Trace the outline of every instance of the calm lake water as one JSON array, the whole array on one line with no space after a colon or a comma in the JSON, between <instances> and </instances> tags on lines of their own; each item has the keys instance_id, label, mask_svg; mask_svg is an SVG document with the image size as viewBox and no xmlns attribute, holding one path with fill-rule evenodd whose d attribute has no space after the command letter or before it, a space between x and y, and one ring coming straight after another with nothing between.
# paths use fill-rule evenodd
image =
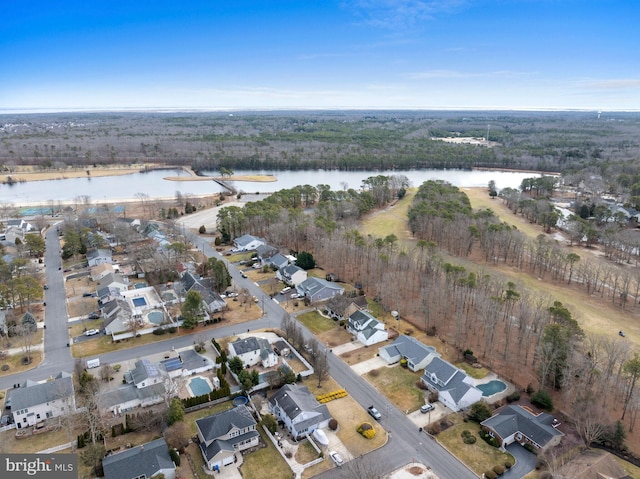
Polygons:
<instances>
[{"instance_id":1,"label":"calm lake water","mask_svg":"<svg viewBox=\"0 0 640 479\"><path fill-rule=\"evenodd\" d=\"M151 198L172 197L179 191L183 194L201 195L218 193L223 190L216 182L200 181L184 182L168 181L163 178L170 176L186 175L183 171L164 170L113 177L82 178L20 183L13 185L0 185L0 202L12 202L16 206L37 203L45 204L49 201L72 201L80 196L88 196L93 203L135 198L139 194L145 194ZM320 171L233 171L238 175L271 174L277 178L277 182L234 182L237 189L246 193L267 193L307 184L314 186L325 183L335 190L345 188L359 189L363 180L371 176L382 175L406 175L414 186L418 186L425 181L434 179L447 181L459 187L486 187L491 180L495 181L498 190L507 187L518 188L523 179L539 175L529 172L482 171L455 170L425 170L361 171L352 172L319 170ZM209 176L219 175L218 171L203 172Z\"/></svg>"}]
</instances>

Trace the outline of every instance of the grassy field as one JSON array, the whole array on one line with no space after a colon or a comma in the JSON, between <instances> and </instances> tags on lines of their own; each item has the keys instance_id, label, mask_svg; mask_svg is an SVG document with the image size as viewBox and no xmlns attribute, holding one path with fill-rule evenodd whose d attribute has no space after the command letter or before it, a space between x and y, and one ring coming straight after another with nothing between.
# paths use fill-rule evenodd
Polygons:
<instances>
[{"instance_id":1,"label":"grassy field","mask_svg":"<svg viewBox=\"0 0 640 479\"><path fill-rule=\"evenodd\" d=\"M393 205L383 210L377 211L363 219L361 223L360 230L363 236L385 237L391 234L396 235L400 244L411 247L416 243L408 228L407 217L407 213L415 195L417 189L413 188L408 190L406 195L400 200Z\"/></svg>"},{"instance_id":2,"label":"grassy field","mask_svg":"<svg viewBox=\"0 0 640 479\"><path fill-rule=\"evenodd\" d=\"M5 371L0 371L0 377L15 374L33 369L39 365L43 358L42 352L38 350L32 350L31 352L32 362L27 365L22 364L22 358L24 355L22 352L12 355L7 358L0 361L0 367L5 364L9 366L9 369ZM39 330L40 335L42 330ZM40 343L42 343L41 339Z\"/></svg>"},{"instance_id":3,"label":"grassy field","mask_svg":"<svg viewBox=\"0 0 640 479\"><path fill-rule=\"evenodd\" d=\"M297 319L303 324L315 335L335 329L339 328L339 323L321 315L315 311L304 313L297 316Z\"/></svg>"},{"instance_id":4,"label":"grassy field","mask_svg":"<svg viewBox=\"0 0 640 479\"><path fill-rule=\"evenodd\" d=\"M295 455L295 460L300 464L305 464L314 460L320 457L318 453L308 440L305 440L301 443L300 443Z\"/></svg>"},{"instance_id":5,"label":"grassy field","mask_svg":"<svg viewBox=\"0 0 640 479\"><path fill-rule=\"evenodd\" d=\"M491 446L481 439L478 433L480 429L480 425L471 421L464 423L460 414L452 414L446 418L454 422L453 426L442 432L437 435L437 440L466 465L479 475L490 469L496 465L504 465L505 461L510 460L512 464L516 462L511 455L507 453L503 453L498 449ZM461 436L462 430L468 430L476 437L477 441L473 444L469 445L464 443Z\"/></svg>"},{"instance_id":6,"label":"grassy field","mask_svg":"<svg viewBox=\"0 0 640 479\"><path fill-rule=\"evenodd\" d=\"M251 479L280 478L284 479L293 477L293 472L277 450L272 442L266 436L262 428L258 426L262 441L267 444L267 448L261 448L256 451L244 456L244 462L240 468L243 479Z\"/></svg>"},{"instance_id":7,"label":"grassy field","mask_svg":"<svg viewBox=\"0 0 640 479\"><path fill-rule=\"evenodd\" d=\"M398 366L391 368L387 367L383 367L370 371L364 375L365 379L375 386L378 390L402 411L407 411L412 412L420 408L425 402L425 391L416 387L415 383L419 380L421 373L415 373L406 368Z\"/></svg>"},{"instance_id":8,"label":"grassy field","mask_svg":"<svg viewBox=\"0 0 640 479\"><path fill-rule=\"evenodd\" d=\"M467 374L475 379L481 379L487 376L490 372L487 368L481 367L483 368L476 368L465 362L455 364L455 366L465 371Z\"/></svg>"}]
</instances>

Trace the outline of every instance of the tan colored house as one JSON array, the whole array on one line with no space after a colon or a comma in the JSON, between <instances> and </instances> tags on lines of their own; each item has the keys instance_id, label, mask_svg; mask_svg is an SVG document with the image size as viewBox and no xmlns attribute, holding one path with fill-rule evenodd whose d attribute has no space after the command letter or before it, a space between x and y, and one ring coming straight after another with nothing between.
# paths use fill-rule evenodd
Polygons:
<instances>
[{"instance_id":1,"label":"tan colored house","mask_svg":"<svg viewBox=\"0 0 640 479\"><path fill-rule=\"evenodd\" d=\"M102 263L98 265L91 268L90 272L92 281L99 281L110 273L115 273L115 270L112 264L106 263Z\"/></svg>"}]
</instances>

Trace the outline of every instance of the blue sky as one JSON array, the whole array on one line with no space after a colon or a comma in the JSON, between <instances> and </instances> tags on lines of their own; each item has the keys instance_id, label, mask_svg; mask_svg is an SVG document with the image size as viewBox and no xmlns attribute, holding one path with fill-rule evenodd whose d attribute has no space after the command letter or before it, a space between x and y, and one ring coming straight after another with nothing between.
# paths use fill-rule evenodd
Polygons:
<instances>
[{"instance_id":1,"label":"blue sky","mask_svg":"<svg viewBox=\"0 0 640 479\"><path fill-rule=\"evenodd\" d=\"M640 110L640 2L633 0L193 0L186 1L144 0L67 0L63 1L3 1L0 26L0 110L131 109L289 109L293 108L462 109L555 109Z\"/></svg>"}]
</instances>

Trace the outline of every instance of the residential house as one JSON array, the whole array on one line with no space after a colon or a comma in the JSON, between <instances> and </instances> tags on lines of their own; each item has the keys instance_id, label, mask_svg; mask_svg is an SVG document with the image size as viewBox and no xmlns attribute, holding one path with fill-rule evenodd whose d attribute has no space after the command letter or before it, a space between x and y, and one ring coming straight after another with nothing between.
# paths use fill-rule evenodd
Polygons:
<instances>
[{"instance_id":1,"label":"residential house","mask_svg":"<svg viewBox=\"0 0 640 479\"><path fill-rule=\"evenodd\" d=\"M329 411L326 405L319 403L315 397L306 386L302 386L295 384L287 384L280 388L269 400L269 408L276 418L284 423L285 426L294 438L299 438L316 430L327 426L331 418Z\"/></svg>"},{"instance_id":2,"label":"residential house","mask_svg":"<svg viewBox=\"0 0 640 479\"><path fill-rule=\"evenodd\" d=\"M256 250L259 246L267 244L265 240L248 234L246 234L233 240L234 248L232 249L238 252L242 252Z\"/></svg>"},{"instance_id":3,"label":"residential house","mask_svg":"<svg viewBox=\"0 0 640 479\"><path fill-rule=\"evenodd\" d=\"M163 437L155 440L108 456L102 459L103 470L105 479L151 479L162 474L165 479L175 479L176 466L170 456L168 446Z\"/></svg>"},{"instance_id":4,"label":"residential house","mask_svg":"<svg viewBox=\"0 0 640 479\"><path fill-rule=\"evenodd\" d=\"M107 263L111 264L113 263L111 251L107 249L100 249L91 249L87 251L86 256L89 267L93 267L103 263Z\"/></svg>"},{"instance_id":5,"label":"residential house","mask_svg":"<svg viewBox=\"0 0 640 479\"><path fill-rule=\"evenodd\" d=\"M125 386L103 393L100 398L100 407L116 414L123 413L138 407L146 407L163 402L166 394L174 389L174 385L167 371L161 363L152 363L147 359L136 361L134 369L124 373Z\"/></svg>"},{"instance_id":6,"label":"residential house","mask_svg":"<svg viewBox=\"0 0 640 479\"><path fill-rule=\"evenodd\" d=\"M61 372L54 379L42 382L26 381L22 387L12 390L11 394L13 419L18 429L34 425L41 421L63 415L68 411L75 411L75 397L72 374L65 372Z\"/></svg>"},{"instance_id":7,"label":"residential house","mask_svg":"<svg viewBox=\"0 0 640 479\"><path fill-rule=\"evenodd\" d=\"M455 412L465 409L482 398L482 392L474 386L474 379L470 377L463 371L444 360L439 357L435 357L430 362L425 369L423 376L421 378L430 391L438 392L439 401Z\"/></svg>"},{"instance_id":8,"label":"residential house","mask_svg":"<svg viewBox=\"0 0 640 479\"><path fill-rule=\"evenodd\" d=\"M115 273L108 273L98 282L96 288L96 292L101 290L104 288L108 288L110 291L115 290L122 292L129 290L130 283L127 278L119 274Z\"/></svg>"},{"instance_id":9,"label":"residential house","mask_svg":"<svg viewBox=\"0 0 640 479\"><path fill-rule=\"evenodd\" d=\"M265 260L263 260L262 264L274 268L278 270L290 264L289 258L279 253Z\"/></svg>"},{"instance_id":10,"label":"residential house","mask_svg":"<svg viewBox=\"0 0 640 479\"><path fill-rule=\"evenodd\" d=\"M30 232L35 230L36 228L32 225L23 219L21 218L19 219L10 219L5 222L6 228L16 228L22 231L23 235Z\"/></svg>"},{"instance_id":11,"label":"residential house","mask_svg":"<svg viewBox=\"0 0 640 479\"><path fill-rule=\"evenodd\" d=\"M425 369L432 359L441 357L434 347L426 345L411 336L403 335L399 336L392 344L379 348L379 356L389 364L393 364L398 362L402 359L406 359L408 368L414 372Z\"/></svg>"},{"instance_id":12,"label":"residential house","mask_svg":"<svg viewBox=\"0 0 640 479\"><path fill-rule=\"evenodd\" d=\"M330 299L326 304L327 311L330 317L340 320L346 319L353 313L358 310L368 311L368 305L366 297L367 296L361 295L352 296L338 295Z\"/></svg>"},{"instance_id":13,"label":"residential house","mask_svg":"<svg viewBox=\"0 0 640 479\"><path fill-rule=\"evenodd\" d=\"M274 247L267 244L263 244L258 246L255 250L259 260L264 264L264 263L277 254L279 254L279 250Z\"/></svg>"},{"instance_id":14,"label":"residential house","mask_svg":"<svg viewBox=\"0 0 640 479\"><path fill-rule=\"evenodd\" d=\"M193 290L199 292L205 305L208 313L214 313L226 309L227 305L222 297L212 289L210 279L198 277L195 273L187 271L182 276L179 282L174 282L174 289L178 295L183 296L188 292Z\"/></svg>"},{"instance_id":15,"label":"residential house","mask_svg":"<svg viewBox=\"0 0 640 479\"><path fill-rule=\"evenodd\" d=\"M536 413L527 407L516 405L509 405L493 416L483 421L481 425L491 436L496 438L503 449L508 445L517 442L522 445L529 444L537 449L544 450L549 447L557 445L564 434L555 427L558 423L552 416L546 413Z\"/></svg>"},{"instance_id":16,"label":"residential house","mask_svg":"<svg viewBox=\"0 0 640 479\"><path fill-rule=\"evenodd\" d=\"M284 267L278 270L276 274L276 277L285 283L290 286L297 286L306 280L307 280L307 271L293 264L289 264Z\"/></svg>"},{"instance_id":17,"label":"residential house","mask_svg":"<svg viewBox=\"0 0 640 479\"><path fill-rule=\"evenodd\" d=\"M112 264L104 262L91 268L90 273L92 281L99 281L103 278L110 273L115 273L115 270Z\"/></svg>"},{"instance_id":18,"label":"residential house","mask_svg":"<svg viewBox=\"0 0 640 479\"><path fill-rule=\"evenodd\" d=\"M229 344L229 358L240 357L246 368L260 363L265 368L276 366L279 360L267 339L252 337L248 337Z\"/></svg>"},{"instance_id":19,"label":"residential house","mask_svg":"<svg viewBox=\"0 0 640 479\"><path fill-rule=\"evenodd\" d=\"M226 411L196 420L197 433L201 452L208 470L219 472L222 467L236 462L235 454L242 451L258 445L259 441L259 433L256 429L257 424L249 409L244 405Z\"/></svg>"},{"instance_id":20,"label":"residential house","mask_svg":"<svg viewBox=\"0 0 640 479\"><path fill-rule=\"evenodd\" d=\"M132 322L138 319L134 318L132 308L128 302L121 298L117 298L115 299L111 299L101 304L101 311L104 319L103 324L106 334L114 334L123 332L128 330L133 326Z\"/></svg>"},{"instance_id":21,"label":"residential house","mask_svg":"<svg viewBox=\"0 0 640 479\"><path fill-rule=\"evenodd\" d=\"M385 329L385 324L378 320L367 311L357 310L349 316L346 324L346 328L351 334L355 335L359 342L360 342L366 346L369 346L384 341L388 340L388 333Z\"/></svg>"},{"instance_id":22,"label":"residential house","mask_svg":"<svg viewBox=\"0 0 640 479\"><path fill-rule=\"evenodd\" d=\"M171 378L179 377L180 376L185 377L205 372L215 368L215 363L210 359L198 353L192 349L187 349L178 353L177 357L162 360L161 363ZM218 378L215 377L213 379L215 383Z\"/></svg>"},{"instance_id":23,"label":"residential house","mask_svg":"<svg viewBox=\"0 0 640 479\"><path fill-rule=\"evenodd\" d=\"M306 298L311 302L323 301L324 300L329 299L339 294L342 295L344 292L344 288L333 282L326 281L326 280L314 277L310 277L295 287L299 295Z\"/></svg>"}]
</instances>

